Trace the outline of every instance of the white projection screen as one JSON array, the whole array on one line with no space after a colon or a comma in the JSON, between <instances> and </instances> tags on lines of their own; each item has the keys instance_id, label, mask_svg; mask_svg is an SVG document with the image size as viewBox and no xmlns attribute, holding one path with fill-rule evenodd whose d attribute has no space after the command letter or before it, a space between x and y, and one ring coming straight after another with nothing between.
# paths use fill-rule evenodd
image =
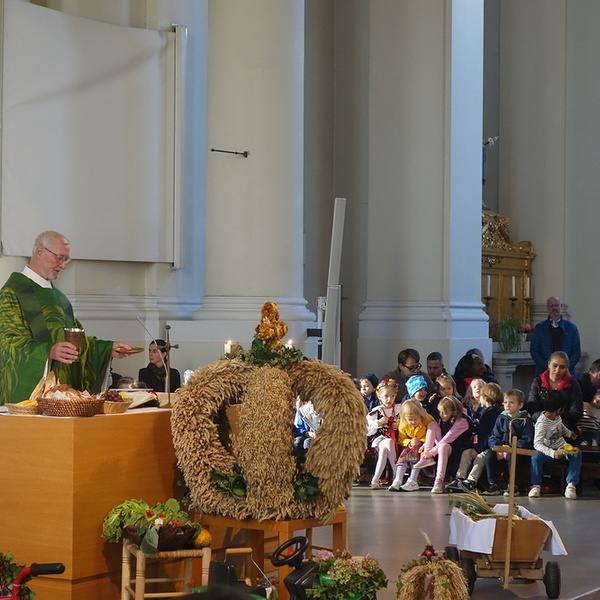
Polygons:
<instances>
[{"instance_id":1,"label":"white projection screen","mask_svg":"<svg viewBox=\"0 0 600 600\"><path fill-rule=\"evenodd\" d=\"M0 231L3 254L29 257L34 237L43 230L55 229L69 237L74 259L156 262L174 262L174 230L174 33L121 27L68 15L19 0L3 0L1 215Z\"/></svg>"}]
</instances>

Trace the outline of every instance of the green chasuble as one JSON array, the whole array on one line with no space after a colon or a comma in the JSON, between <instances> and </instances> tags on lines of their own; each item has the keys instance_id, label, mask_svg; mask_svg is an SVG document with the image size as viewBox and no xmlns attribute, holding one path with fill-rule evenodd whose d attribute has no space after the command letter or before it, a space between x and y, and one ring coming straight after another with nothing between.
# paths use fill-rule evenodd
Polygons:
<instances>
[{"instance_id":1,"label":"green chasuble","mask_svg":"<svg viewBox=\"0 0 600 600\"><path fill-rule=\"evenodd\" d=\"M56 288L43 288L21 273L14 272L0 291L0 405L19 402L28 398L35 387L44 374L44 369L51 349L54 344L65 340L63 327L82 327L73 314L72 306L64 294ZM87 390L91 393L98 393L110 364L112 342L86 336L80 352L78 362L68 365L53 360L50 366L61 383L68 384L81 391Z\"/></svg>"}]
</instances>

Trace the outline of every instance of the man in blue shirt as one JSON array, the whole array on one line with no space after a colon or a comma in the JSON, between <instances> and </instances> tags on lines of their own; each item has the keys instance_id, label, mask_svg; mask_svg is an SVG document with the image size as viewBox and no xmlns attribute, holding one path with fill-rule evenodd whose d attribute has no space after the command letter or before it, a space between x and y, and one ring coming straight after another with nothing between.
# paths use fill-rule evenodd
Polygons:
<instances>
[{"instance_id":1,"label":"man in blue shirt","mask_svg":"<svg viewBox=\"0 0 600 600\"><path fill-rule=\"evenodd\" d=\"M569 356L569 371L574 374L575 368L581 356L580 338L577 326L573 323L564 319L561 313L561 300L557 297L550 297L547 301L548 319L537 324L533 331L530 347L530 352L536 366L536 376L548 368L548 360L551 354L558 350L564 351Z\"/></svg>"}]
</instances>

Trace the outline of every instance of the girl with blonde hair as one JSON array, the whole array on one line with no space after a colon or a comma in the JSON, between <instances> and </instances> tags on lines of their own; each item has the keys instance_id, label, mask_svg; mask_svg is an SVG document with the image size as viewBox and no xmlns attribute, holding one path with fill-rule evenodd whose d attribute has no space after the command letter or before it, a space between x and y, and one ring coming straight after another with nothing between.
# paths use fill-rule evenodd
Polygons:
<instances>
[{"instance_id":1,"label":"girl with blonde hair","mask_svg":"<svg viewBox=\"0 0 600 600\"><path fill-rule=\"evenodd\" d=\"M462 452L472 446L473 422L466 412L460 400L452 396L446 396L438 403L440 435L431 450L423 450L421 459L414 468L422 468L434 464L434 456L438 457L436 474L431 493L439 494L444 492L444 481L447 471L453 475L456 471Z\"/></svg>"},{"instance_id":2,"label":"girl with blonde hair","mask_svg":"<svg viewBox=\"0 0 600 600\"><path fill-rule=\"evenodd\" d=\"M431 449L435 440L439 435L439 427L431 415L426 411L418 400L408 399L401 405L400 417L397 434L400 454L396 464L396 471L394 480L388 489L393 492L404 491L413 491L420 489L417 480L420 471L413 466L420 460L422 451ZM402 484L405 473L410 466L412 468L409 477L406 482Z\"/></svg>"}]
</instances>

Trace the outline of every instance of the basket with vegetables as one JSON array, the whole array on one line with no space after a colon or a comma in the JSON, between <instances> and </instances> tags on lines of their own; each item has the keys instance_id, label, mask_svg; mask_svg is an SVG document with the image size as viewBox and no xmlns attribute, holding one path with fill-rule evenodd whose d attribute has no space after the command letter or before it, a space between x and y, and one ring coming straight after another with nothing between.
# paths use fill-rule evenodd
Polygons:
<instances>
[{"instance_id":1,"label":"basket with vegetables","mask_svg":"<svg viewBox=\"0 0 600 600\"><path fill-rule=\"evenodd\" d=\"M134 499L127 500L111 509L103 521L102 537L107 538L109 542L117 542L123 537L130 539L139 546L142 551L147 554L153 554L159 551L172 551L192 546L193 541L198 535L201 529L201 525L192 521L187 512L182 510L177 500L171 498L163 503L158 503L151 507L145 501Z\"/></svg>"}]
</instances>

